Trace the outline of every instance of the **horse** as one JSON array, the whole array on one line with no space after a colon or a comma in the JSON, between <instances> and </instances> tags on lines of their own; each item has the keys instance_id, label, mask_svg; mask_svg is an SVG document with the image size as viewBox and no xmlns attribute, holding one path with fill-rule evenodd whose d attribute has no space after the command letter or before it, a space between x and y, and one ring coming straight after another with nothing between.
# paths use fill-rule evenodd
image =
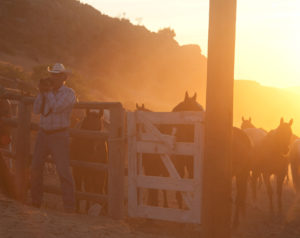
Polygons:
<instances>
[{"instance_id":1,"label":"horse","mask_svg":"<svg viewBox=\"0 0 300 238\"><path fill-rule=\"evenodd\" d=\"M244 117L242 117L242 121L241 128L242 130L248 128L257 128L252 124L251 120L252 120L250 116L248 120L244 119Z\"/></svg>"},{"instance_id":2,"label":"horse","mask_svg":"<svg viewBox=\"0 0 300 238\"><path fill-rule=\"evenodd\" d=\"M233 222L234 227L237 227L239 223L239 219L240 213L245 216L246 204L246 200L248 179L250 175L251 163L251 154L253 147L252 143L248 136L243 130L233 126L232 133L232 156L231 160L232 168L232 176L236 178L235 183L236 181L236 191L235 206L235 210Z\"/></svg>"},{"instance_id":3,"label":"horse","mask_svg":"<svg viewBox=\"0 0 300 238\"><path fill-rule=\"evenodd\" d=\"M17 195L16 178L15 174L13 174L7 164L2 155L2 153L0 153L0 190L8 197L13 199L17 199ZM10 137L11 131L9 127L7 126L0 120L0 148L2 148L7 147L10 143L11 142ZM9 101L8 100L0 99L0 118L4 117L5 118L10 118L11 116L11 106Z\"/></svg>"},{"instance_id":4,"label":"horse","mask_svg":"<svg viewBox=\"0 0 300 238\"><path fill-rule=\"evenodd\" d=\"M169 175L161 159L159 154L153 154L143 153L142 156L142 165L144 172L146 176L153 176L168 177ZM158 206L159 202L158 191L157 189L148 189L147 200L147 204L153 206ZM136 106L136 111L145 111L152 112L144 106L144 104L143 103L140 107L137 103ZM163 203L163 207L168 207L167 195L166 190L163 190L163 197L164 201ZM137 131L142 131L143 129L144 128L139 125L137 127ZM158 125L158 129L161 130L162 126Z\"/></svg>"},{"instance_id":5,"label":"horse","mask_svg":"<svg viewBox=\"0 0 300 238\"><path fill-rule=\"evenodd\" d=\"M267 133L264 129L260 128L257 128L252 124L251 117L247 120L242 117L242 120L241 129L246 133L250 140L255 151L255 149L258 145L259 146L267 134ZM257 179L256 178L256 177L251 176L252 197L253 203L256 203L257 192L256 185L257 182L255 181L258 179L259 184L259 188L261 187L263 179L261 174L259 174Z\"/></svg>"},{"instance_id":6,"label":"horse","mask_svg":"<svg viewBox=\"0 0 300 238\"><path fill-rule=\"evenodd\" d=\"M232 130L232 177L236 177L236 186L235 209L233 221L233 225L237 226L239 222L239 213L245 214L245 204L247 189L247 182L250 174L251 156L252 144L245 132L238 128L234 127ZM175 106L172 111L204 111L203 107L196 101L197 94L195 92L194 96L190 97L186 91L184 101ZM178 171L183 178L184 174L184 168L186 168L189 178L193 178L193 168L192 159L185 156L176 156L174 162L175 160L175 166ZM194 135L194 130L192 126L186 125L177 125L176 128L176 137L177 141L193 141ZM182 203L182 198L180 192L177 197L179 203Z\"/></svg>"},{"instance_id":7,"label":"horse","mask_svg":"<svg viewBox=\"0 0 300 238\"><path fill-rule=\"evenodd\" d=\"M294 189L295 189L297 194L299 195L300 193L300 139L296 139L292 144L289 155L289 160L291 168L291 172L292 176Z\"/></svg>"},{"instance_id":8,"label":"horse","mask_svg":"<svg viewBox=\"0 0 300 238\"><path fill-rule=\"evenodd\" d=\"M107 140L98 140L82 138L74 138L71 143L71 156L70 156L72 160L83 161L97 163L101 163L108 164L108 155ZM107 172L94 171L90 169L79 167L73 166L73 174L75 185L77 191L83 191L83 187L86 192L102 194L107 194ZM103 111L101 110L98 112L86 110L86 114L84 118L77 127L81 129L89 130L93 130L102 131L102 121ZM78 212L80 208L79 199L76 199L76 208ZM86 208L86 212L90 208L90 203L88 201Z\"/></svg>"},{"instance_id":9,"label":"horse","mask_svg":"<svg viewBox=\"0 0 300 238\"><path fill-rule=\"evenodd\" d=\"M177 156L172 156L172 160L181 178L184 178L185 174L185 171L187 171L187 178L193 178L193 157L184 155L175 155ZM185 94L184 100L176 105L172 110L172 112L189 111L204 111L203 107L196 101L197 95L196 93L190 98L187 91ZM176 142L193 142L194 138L194 125L172 125L173 128L176 128ZM179 207L179 208L183 208L183 199L181 193L177 191L176 193L176 197Z\"/></svg>"},{"instance_id":10,"label":"horse","mask_svg":"<svg viewBox=\"0 0 300 238\"><path fill-rule=\"evenodd\" d=\"M282 187L284 179L288 171L288 164L289 162L286 155L289 151L290 142L292 135L292 131L291 126L293 122L293 118L287 123L281 118L279 126L275 129L269 132L263 139L260 144L255 147L253 156L252 173L252 177L253 187L256 191L256 187L257 179L262 173L270 203L270 211L272 215L274 212L272 191L272 187L270 181L271 175L275 174L277 181L277 186L278 208L280 214L282 210Z\"/></svg>"}]
</instances>

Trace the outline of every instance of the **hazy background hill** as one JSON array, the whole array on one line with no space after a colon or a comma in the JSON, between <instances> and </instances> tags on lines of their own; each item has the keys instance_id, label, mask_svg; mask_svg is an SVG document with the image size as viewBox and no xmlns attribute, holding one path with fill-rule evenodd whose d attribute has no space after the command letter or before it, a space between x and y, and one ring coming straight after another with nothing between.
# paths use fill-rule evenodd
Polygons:
<instances>
[{"instance_id":1,"label":"hazy background hill","mask_svg":"<svg viewBox=\"0 0 300 238\"><path fill-rule=\"evenodd\" d=\"M206 68L206 59L201 53L200 47L195 45L179 46L174 39L175 33L172 29L167 28L156 32L150 32L143 26L132 25L128 20L108 17L88 5L72 0L0 0L0 28L1 32L0 49L2 60L23 66L30 71L34 66L48 64L56 62L62 62L73 70L82 80L75 83L94 89L88 94L79 95L83 98L107 100L121 100L128 106L134 105L136 101L148 103L154 110L159 108L152 103L152 98L160 101L164 108L174 101L180 100L186 89L200 90L205 88ZM202 102L205 95L200 95Z\"/></svg>"},{"instance_id":2,"label":"hazy background hill","mask_svg":"<svg viewBox=\"0 0 300 238\"><path fill-rule=\"evenodd\" d=\"M199 101L205 106L206 68L206 58L202 55L200 47L196 45L189 45L181 46L174 40L175 32L168 28L152 33L143 26L131 24L127 19L119 18L112 18L101 13L90 6L74 0L0 0L0 76L30 82L34 85L38 79L43 76L47 65L60 61L73 70L73 76L68 82L77 92L81 100L121 101L125 107L130 109L134 108L136 102L145 104L153 110L168 111L178 102L182 100L185 91L189 90L190 94L197 92ZM281 116L287 119L294 118L293 129L300 135L300 115L297 103L300 99L298 88L280 89L262 86L252 81L235 80L234 125L240 125L242 116L251 117L255 125L269 130L277 126Z\"/></svg>"}]
</instances>

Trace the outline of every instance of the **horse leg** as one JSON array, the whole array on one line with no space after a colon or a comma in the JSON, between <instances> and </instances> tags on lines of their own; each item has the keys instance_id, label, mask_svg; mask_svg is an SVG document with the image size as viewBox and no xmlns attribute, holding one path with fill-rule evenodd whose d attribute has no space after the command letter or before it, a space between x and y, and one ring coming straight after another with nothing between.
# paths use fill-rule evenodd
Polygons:
<instances>
[{"instance_id":1,"label":"horse leg","mask_svg":"<svg viewBox=\"0 0 300 238\"><path fill-rule=\"evenodd\" d=\"M236 190L235 207L235 211L234 215L233 226L236 227L239 225L239 216L241 212L243 216L244 214L245 216L245 208L247 189L247 182L248 174L246 173L241 173L236 176Z\"/></svg>"},{"instance_id":2,"label":"horse leg","mask_svg":"<svg viewBox=\"0 0 300 238\"><path fill-rule=\"evenodd\" d=\"M84 178L84 182L85 190L86 192L91 193L93 192L93 180L96 178L94 178L90 175L85 174ZM89 210L91 205L90 201L86 200L86 209L85 209L87 213Z\"/></svg>"},{"instance_id":3,"label":"horse leg","mask_svg":"<svg viewBox=\"0 0 300 238\"><path fill-rule=\"evenodd\" d=\"M279 214L282 214L282 189L283 183L285 176L283 175L284 176L280 175L277 175L277 194L278 210Z\"/></svg>"},{"instance_id":4,"label":"horse leg","mask_svg":"<svg viewBox=\"0 0 300 238\"><path fill-rule=\"evenodd\" d=\"M73 168L73 174L75 185L75 187L76 191L80 191L80 192L82 191L82 187L83 179L82 174L80 170L81 169L75 168ZM80 210L80 199L76 197L76 211L79 212Z\"/></svg>"},{"instance_id":5,"label":"horse leg","mask_svg":"<svg viewBox=\"0 0 300 238\"><path fill-rule=\"evenodd\" d=\"M163 194L164 204L163 206L166 208L168 208L168 204L167 195L167 191L165 190L163 190Z\"/></svg>"},{"instance_id":6,"label":"horse leg","mask_svg":"<svg viewBox=\"0 0 300 238\"><path fill-rule=\"evenodd\" d=\"M259 174L256 170L253 170L252 173L251 179L252 195L252 201L255 207L256 205L257 207L256 201L257 203L257 182Z\"/></svg>"},{"instance_id":7,"label":"horse leg","mask_svg":"<svg viewBox=\"0 0 300 238\"><path fill-rule=\"evenodd\" d=\"M178 207L181 209L183 209L183 199L182 195L180 191L176 191L176 199L178 203ZM185 168L184 164L179 164L182 166L178 166L178 172L181 178L184 178L184 172ZM183 158L180 160L184 160Z\"/></svg>"},{"instance_id":8,"label":"horse leg","mask_svg":"<svg viewBox=\"0 0 300 238\"><path fill-rule=\"evenodd\" d=\"M270 211L272 215L274 213L273 202L273 194L271 185L270 180L270 174L263 173L263 176L267 191L268 197L269 197L270 205Z\"/></svg>"},{"instance_id":9,"label":"horse leg","mask_svg":"<svg viewBox=\"0 0 300 238\"><path fill-rule=\"evenodd\" d=\"M158 190L156 189L148 189L148 195L147 204L151 205L152 206L158 206Z\"/></svg>"}]
</instances>

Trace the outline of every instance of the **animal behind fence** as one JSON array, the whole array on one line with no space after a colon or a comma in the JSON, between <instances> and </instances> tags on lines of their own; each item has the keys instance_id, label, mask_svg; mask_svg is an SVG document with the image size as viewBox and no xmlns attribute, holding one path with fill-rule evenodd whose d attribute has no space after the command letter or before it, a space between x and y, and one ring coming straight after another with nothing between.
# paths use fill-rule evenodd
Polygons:
<instances>
[{"instance_id":1,"label":"animal behind fence","mask_svg":"<svg viewBox=\"0 0 300 238\"><path fill-rule=\"evenodd\" d=\"M102 140L98 140L82 138L74 138L71 143L71 159L81 161L107 164L108 160L108 156L107 141L103 139ZM105 194L107 193L107 171L97 171L85 168L79 167L73 167L73 174L77 191L84 191L92 193ZM103 112L101 109L99 112L87 110L84 118L78 126L81 129L102 131L102 120ZM90 202L87 202L86 210L88 210L90 206ZM77 210L79 210L79 199L77 199Z\"/></svg>"},{"instance_id":2,"label":"animal behind fence","mask_svg":"<svg viewBox=\"0 0 300 238\"><path fill-rule=\"evenodd\" d=\"M292 131L291 126L293 122L292 118L287 124L282 118L278 127L267 134L263 139L259 145L255 147L253 159L252 172L252 186L256 191L256 185L258 177L262 174L266 186L269 199L270 203L270 213L274 212L273 203L272 186L271 188L270 178L273 173L276 176L277 182L278 209L281 214L282 207L282 189L284 178L286 177L288 170L288 162L287 154L289 151L289 147L292 135Z\"/></svg>"},{"instance_id":3,"label":"animal behind fence","mask_svg":"<svg viewBox=\"0 0 300 238\"><path fill-rule=\"evenodd\" d=\"M249 139L246 134L242 130L237 128L233 128L232 141L233 139L232 148L232 176L236 178L236 187L235 206L235 210L233 220L235 227L239 222L239 214L245 212L245 203L247 191L247 184L250 173L250 169L251 159L250 155L252 147L251 143ZM185 156L174 156L174 162L175 166L179 173L181 177L185 177L185 171L189 172L188 173L188 177L191 178L193 177L193 167L192 158ZM187 91L185 95L184 101L175 106L172 111L203 111L203 107L196 101L197 95L195 94L190 98ZM176 129L176 141L193 141L194 137L194 128L189 125L175 125ZM176 197L177 197L178 202L182 207L182 197L180 193L177 193Z\"/></svg>"},{"instance_id":4,"label":"animal behind fence","mask_svg":"<svg viewBox=\"0 0 300 238\"><path fill-rule=\"evenodd\" d=\"M161 159L159 154L156 154L144 153L140 156L142 156L142 167L146 176L157 176L168 177L169 175L167 170ZM147 198L147 204L153 206L158 206L159 204L159 197L158 190L156 189L148 189ZM140 107L137 103L136 106L136 111L146 111L151 112L149 109L145 108L144 104L143 103ZM166 190L163 190L163 197L164 201L163 205L164 207L168 207L167 195ZM140 132L144 132L144 129L141 124L137 126L137 131ZM165 128L161 125L157 125L157 126L159 130L163 128ZM142 196L141 194L138 196Z\"/></svg>"}]
</instances>

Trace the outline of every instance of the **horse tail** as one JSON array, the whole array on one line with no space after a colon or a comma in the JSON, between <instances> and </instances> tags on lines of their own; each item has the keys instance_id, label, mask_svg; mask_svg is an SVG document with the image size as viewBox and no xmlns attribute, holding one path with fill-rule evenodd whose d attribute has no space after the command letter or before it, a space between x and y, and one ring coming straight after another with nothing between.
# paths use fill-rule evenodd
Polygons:
<instances>
[{"instance_id":1,"label":"horse tail","mask_svg":"<svg viewBox=\"0 0 300 238\"><path fill-rule=\"evenodd\" d=\"M296 191L296 192L300 194L300 139L299 139L295 141L291 149L289 157L290 162L291 166L291 171L293 182L294 187Z\"/></svg>"}]
</instances>

